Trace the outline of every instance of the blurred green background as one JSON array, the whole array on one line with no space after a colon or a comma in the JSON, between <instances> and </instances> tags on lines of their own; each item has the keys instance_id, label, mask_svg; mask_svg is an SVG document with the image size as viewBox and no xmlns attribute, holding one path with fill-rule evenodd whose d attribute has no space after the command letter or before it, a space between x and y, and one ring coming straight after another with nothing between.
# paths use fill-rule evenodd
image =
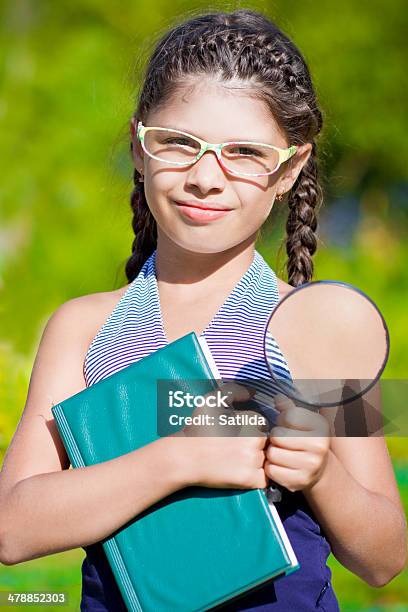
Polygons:
<instances>
[{"instance_id":1,"label":"blurred green background","mask_svg":"<svg viewBox=\"0 0 408 612\"><path fill-rule=\"evenodd\" d=\"M341 279L359 287L375 300L390 327L391 353L384 377L407 378L408 370L408 231L408 142L405 116L406 66L406 37L403 0L323 2L285 0L277 2L215 2L148 0L115 2L111 0L3 0L0 4L1 91L0 96L1 163L0 204L0 460L4 455L24 406L30 374L42 330L51 313L65 300L84 294L115 289L125 284L124 263L131 250L132 235L129 196L132 188L128 126L142 69L155 40L173 23L200 10L250 8L266 12L294 40L309 64L325 119L320 145L325 201L320 218L319 248L315 260L315 279ZM82 548L11 567L0 566L0 590L64 590L70 594L69 610L79 609ZM406 572L381 589L371 588L331 558L333 581L342 610L407 610L408 578ZM285 217L274 209L257 246L280 277L286 280L284 250L278 253L284 234ZM408 454L406 438L386 438L404 503L408 508Z\"/></svg>"}]
</instances>

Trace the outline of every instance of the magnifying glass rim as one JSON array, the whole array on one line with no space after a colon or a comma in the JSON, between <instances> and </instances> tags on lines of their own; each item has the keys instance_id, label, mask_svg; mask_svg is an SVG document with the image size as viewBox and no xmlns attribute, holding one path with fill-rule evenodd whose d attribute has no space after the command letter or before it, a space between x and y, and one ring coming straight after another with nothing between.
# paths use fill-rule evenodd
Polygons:
<instances>
[{"instance_id":1,"label":"magnifying glass rim","mask_svg":"<svg viewBox=\"0 0 408 612\"><path fill-rule=\"evenodd\" d=\"M269 371L273 379L281 389L282 385L281 379L277 379L272 372L266 352L266 337L271 320L277 311L288 298L296 292L307 287L320 284L332 284L341 285L348 289L356 291L369 301L379 315L382 322L386 338L386 353L379 371L375 379L362 391L352 397L341 401L341 403L337 402L325 403L311 403L299 398L285 389L284 393L293 400L308 406L315 407L337 407L351 402L361 397L374 386L381 376L384 370L388 360L390 349L390 339L388 327L382 314L377 306L371 298L360 289L349 283L343 281L331 280L318 280L304 283L294 288L278 302L277 306L273 310L269 317L265 328L263 344L264 357Z\"/></svg>"}]
</instances>

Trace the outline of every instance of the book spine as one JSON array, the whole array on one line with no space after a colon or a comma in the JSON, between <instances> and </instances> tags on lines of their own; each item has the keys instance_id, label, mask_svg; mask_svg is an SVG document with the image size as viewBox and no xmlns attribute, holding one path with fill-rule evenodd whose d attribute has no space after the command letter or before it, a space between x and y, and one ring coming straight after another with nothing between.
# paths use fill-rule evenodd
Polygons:
<instances>
[{"instance_id":1,"label":"book spine","mask_svg":"<svg viewBox=\"0 0 408 612\"><path fill-rule=\"evenodd\" d=\"M76 442L65 416L61 405L57 405L52 408L52 412L63 440L66 451L73 467L85 467L85 463Z\"/></svg>"},{"instance_id":2,"label":"book spine","mask_svg":"<svg viewBox=\"0 0 408 612\"><path fill-rule=\"evenodd\" d=\"M204 336L196 337L198 344L198 351L201 347L202 358L204 356L203 362L205 362L205 358L207 361L207 363L210 369L210 373L214 379L222 380L222 378L210 349L206 340Z\"/></svg>"},{"instance_id":3,"label":"book spine","mask_svg":"<svg viewBox=\"0 0 408 612\"><path fill-rule=\"evenodd\" d=\"M114 536L101 543L117 579L118 585L126 602L126 604L130 612L142 612L142 608L137 597L137 595L130 578L118 546ZM64 414L62 407L59 405L52 408L52 412L56 422L69 458L73 467L76 468L86 466L68 422Z\"/></svg>"},{"instance_id":4,"label":"book spine","mask_svg":"<svg viewBox=\"0 0 408 612\"><path fill-rule=\"evenodd\" d=\"M287 563L291 563L290 557L287 550L286 544L282 537L282 532L279 528L278 523L282 523L281 522L280 518L275 508L271 508L268 503L265 493L263 489L256 489L259 495L259 498L264 508L265 513L268 518L270 525L276 539L279 543L283 554Z\"/></svg>"},{"instance_id":5,"label":"book spine","mask_svg":"<svg viewBox=\"0 0 408 612\"><path fill-rule=\"evenodd\" d=\"M112 537L101 544L103 548L112 568L115 569L116 578L121 591L126 603L127 608L131 612L142 612L142 607L139 601L135 590L131 581L125 564L124 563L120 550L114 537Z\"/></svg>"},{"instance_id":6,"label":"book spine","mask_svg":"<svg viewBox=\"0 0 408 612\"><path fill-rule=\"evenodd\" d=\"M291 573L300 567L297 558L287 534L277 510L273 502L269 503L266 496L264 490L262 490L262 496L263 503L267 505L272 516L272 521L274 522L275 526L279 533L281 541L287 555L289 556L289 560L291 564L290 568L287 569L285 573L287 574Z\"/></svg>"},{"instance_id":7,"label":"book spine","mask_svg":"<svg viewBox=\"0 0 408 612\"><path fill-rule=\"evenodd\" d=\"M221 376L212 354L206 340L204 336L197 337L194 331L191 333L197 352L201 359L202 366L205 370L208 377L213 384L213 389L219 388L219 384L216 379L222 380Z\"/></svg>"}]
</instances>

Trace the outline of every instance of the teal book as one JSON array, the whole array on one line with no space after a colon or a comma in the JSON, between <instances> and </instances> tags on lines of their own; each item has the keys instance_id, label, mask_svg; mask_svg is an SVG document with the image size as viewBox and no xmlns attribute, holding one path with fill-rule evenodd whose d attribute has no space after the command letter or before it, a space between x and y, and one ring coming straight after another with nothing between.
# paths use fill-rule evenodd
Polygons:
<instances>
[{"instance_id":1,"label":"teal book","mask_svg":"<svg viewBox=\"0 0 408 612\"><path fill-rule=\"evenodd\" d=\"M205 611L241 596L273 579L295 571L299 565L275 506L268 500L264 489L227 489L189 486L175 492L156 503L101 541L105 553L127 608L132 612L194 612ZM194 395L217 391L221 377L204 337L191 332L52 407L52 413L73 468L89 466L110 460L144 446L159 438L158 417L158 400L160 381L183 381L187 391Z\"/></svg>"}]
</instances>

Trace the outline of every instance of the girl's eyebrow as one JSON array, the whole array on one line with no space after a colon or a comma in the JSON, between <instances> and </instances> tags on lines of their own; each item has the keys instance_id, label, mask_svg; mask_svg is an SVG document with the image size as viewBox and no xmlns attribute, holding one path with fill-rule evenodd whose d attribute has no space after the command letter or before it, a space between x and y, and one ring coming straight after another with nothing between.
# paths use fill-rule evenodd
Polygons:
<instances>
[{"instance_id":1,"label":"girl's eyebrow","mask_svg":"<svg viewBox=\"0 0 408 612\"><path fill-rule=\"evenodd\" d=\"M177 124L170 122L169 123L165 125L157 123L153 126L155 127L159 127L167 129L173 129L184 132L197 137L202 138L190 130L182 126L178 126Z\"/></svg>"},{"instance_id":2,"label":"girl's eyebrow","mask_svg":"<svg viewBox=\"0 0 408 612\"><path fill-rule=\"evenodd\" d=\"M263 143L267 144L268 140L257 138L247 138L234 136L233 138L226 139L219 142L234 142L238 141L253 142ZM163 127L169 129L175 129L180 131L185 132L203 140L207 140L190 130L184 127L177 126L177 124L171 124L173 125L168 124L169 125L158 125L155 127Z\"/></svg>"}]
</instances>

